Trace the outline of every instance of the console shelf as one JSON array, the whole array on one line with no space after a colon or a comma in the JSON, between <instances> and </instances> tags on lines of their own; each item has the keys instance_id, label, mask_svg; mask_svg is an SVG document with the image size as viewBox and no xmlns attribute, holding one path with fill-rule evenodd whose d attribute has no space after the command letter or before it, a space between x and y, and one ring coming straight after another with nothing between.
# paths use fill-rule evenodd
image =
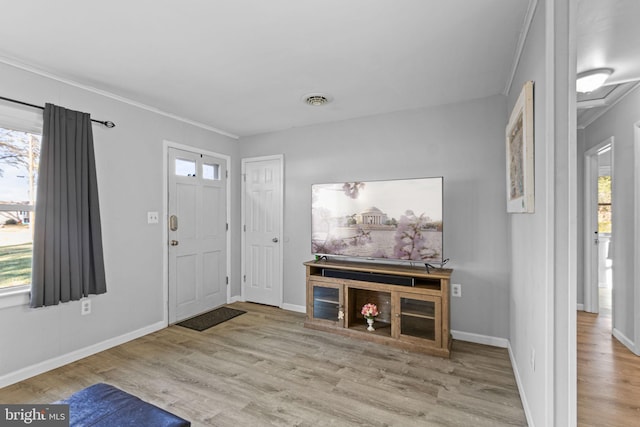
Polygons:
<instances>
[{"instance_id":1,"label":"console shelf","mask_svg":"<svg viewBox=\"0 0 640 427\"><path fill-rule=\"evenodd\" d=\"M325 260L306 262L307 310L306 327L330 332L414 351L449 357L451 342L449 327L450 320L449 307L449 292L451 269L431 269L428 273L424 267L417 267ZM368 331L366 321L360 313L362 306L367 303L377 304L379 314L374 323L375 331ZM413 286L393 283L409 283Z\"/></svg>"}]
</instances>

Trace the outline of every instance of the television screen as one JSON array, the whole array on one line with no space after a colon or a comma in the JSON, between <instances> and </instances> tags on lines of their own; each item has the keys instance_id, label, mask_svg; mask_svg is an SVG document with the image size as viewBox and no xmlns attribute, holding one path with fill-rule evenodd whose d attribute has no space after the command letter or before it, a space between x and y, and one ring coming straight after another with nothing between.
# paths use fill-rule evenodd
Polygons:
<instances>
[{"instance_id":1,"label":"television screen","mask_svg":"<svg viewBox=\"0 0 640 427\"><path fill-rule=\"evenodd\" d=\"M316 184L312 185L312 252L317 255L355 257L374 259L401 260L443 264L443 177L403 179L396 180Z\"/></svg>"}]
</instances>

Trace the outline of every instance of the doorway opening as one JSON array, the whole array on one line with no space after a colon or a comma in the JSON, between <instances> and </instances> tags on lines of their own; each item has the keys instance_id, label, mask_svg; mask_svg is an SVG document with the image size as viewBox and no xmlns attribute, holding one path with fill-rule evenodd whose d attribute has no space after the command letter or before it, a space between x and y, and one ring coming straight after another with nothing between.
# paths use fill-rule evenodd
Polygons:
<instances>
[{"instance_id":1,"label":"doorway opening","mask_svg":"<svg viewBox=\"0 0 640 427\"><path fill-rule=\"evenodd\" d=\"M613 137L602 142L589 150L585 154L585 290L584 307L585 311L611 317L613 308L613 253L611 244L613 235L612 211L614 207L612 196L613 174Z\"/></svg>"}]
</instances>

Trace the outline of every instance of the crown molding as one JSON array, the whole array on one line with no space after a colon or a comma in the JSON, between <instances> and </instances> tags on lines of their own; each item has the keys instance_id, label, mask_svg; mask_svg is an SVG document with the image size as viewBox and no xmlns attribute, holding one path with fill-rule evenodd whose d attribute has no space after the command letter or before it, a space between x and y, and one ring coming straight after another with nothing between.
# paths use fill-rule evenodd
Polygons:
<instances>
[{"instance_id":1,"label":"crown molding","mask_svg":"<svg viewBox=\"0 0 640 427\"><path fill-rule=\"evenodd\" d=\"M167 112L153 106L146 104L91 86L75 81L24 63L15 59L4 56L0 56L0 63L10 66L47 78L102 96L169 118L179 121L207 130L235 139L239 139L239 136L197 121L192 120L172 113Z\"/></svg>"},{"instance_id":2,"label":"crown molding","mask_svg":"<svg viewBox=\"0 0 640 427\"><path fill-rule=\"evenodd\" d=\"M640 87L640 80L632 86L624 93L615 99L611 103L607 103L600 109L591 117L583 123L580 124L576 127L579 129L585 129L610 110L629 94L633 92Z\"/></svg>"},{"instance_id":3,"label":"crown molding","mask_svg":"<svg viewBox=\"0 0 640 427\"><path fill-rule=\"evenodd\" d=\"M508 95L512 87L515 76L524 48L524 47L537 6L538 0L529 0L528 8L524 20L522 30L520 33L510 74L507 82L503 91L503 95Z\"/></svg>"}]
</instances>

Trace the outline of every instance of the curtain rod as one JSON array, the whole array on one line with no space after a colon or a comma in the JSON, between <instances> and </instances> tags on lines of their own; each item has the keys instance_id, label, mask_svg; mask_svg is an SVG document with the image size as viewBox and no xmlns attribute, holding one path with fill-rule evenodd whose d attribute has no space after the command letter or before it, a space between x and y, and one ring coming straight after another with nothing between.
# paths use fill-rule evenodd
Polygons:
<instances>
[{"instance_id":1,"label":"curtain rod","mask_svg":"<svg viewBox=\"0 0 640 427\"><path fill-rule=\"evenodd\" d=\"M8 98L0 96L0 100L2 100L22 105L30 107L39 109L44 110L44 107L42 106L37 105L28 103L21 101ZM115 127L115 123L111 121L98 121L100 120L91 119L92 122L98 123L103 125L108 128L112 128Z\"/></svg>"}]
</instances>

